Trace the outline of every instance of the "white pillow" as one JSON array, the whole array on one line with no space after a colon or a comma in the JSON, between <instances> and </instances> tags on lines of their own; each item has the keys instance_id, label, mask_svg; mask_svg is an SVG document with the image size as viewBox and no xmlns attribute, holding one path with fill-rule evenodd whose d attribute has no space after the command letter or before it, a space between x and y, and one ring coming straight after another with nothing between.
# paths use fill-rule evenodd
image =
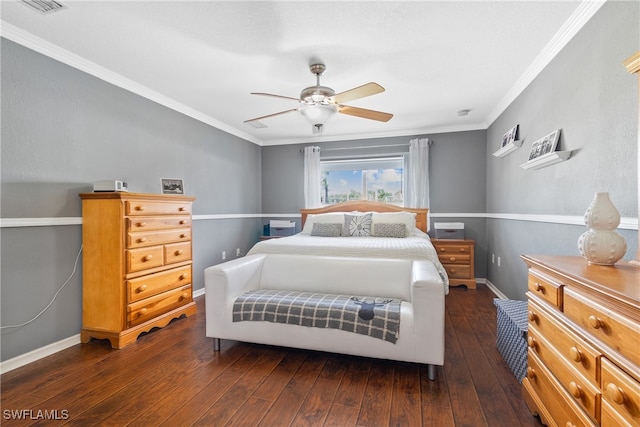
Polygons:
<instances>
[{"instance_id":1,"label":"white pillow","mask_svg":"<svg viewBox=\"0 0 640 427\"><path fill-rule=\"evenodd\" d=\"M405 224L406 230L406 237L412 236L416 228L416 213L408 212L388 212L380 213L374 212L372 218L372 229L374 233L373 236L375 236L375 224L395 224L400 223Z\"/></svg>"},{"instance_id":2,"label":"white pillow","mask_svg":"<svg viewBox=\"0 0 640 427\"><path fill-rule=\"evenodd\" d=\"M306 235L311 235L314 223L337 223L344 224L344 212L338 212L336 213L314 214L307 215L305 223L301 234Z\"/></svg>"}]
</instances>

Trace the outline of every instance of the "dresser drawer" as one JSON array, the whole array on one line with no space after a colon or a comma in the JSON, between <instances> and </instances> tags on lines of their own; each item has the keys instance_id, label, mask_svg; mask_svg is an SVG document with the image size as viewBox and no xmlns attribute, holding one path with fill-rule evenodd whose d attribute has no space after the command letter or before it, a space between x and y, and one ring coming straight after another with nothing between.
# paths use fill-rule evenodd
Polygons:
<instances>
[{"instance_id":1,"label":"dresser drawer","mask_svg":"<svg viewBox=\"0 0 640 427\"><path fill-rule=\"evenodd\" d=\"M541 274L534 270L530 270L528 277L528 290L537 297L546 301L557 308L562 309L563 301L562 284L555 281Z\"/></svg>"},{"instance_id":2,"label":"dresser drawer","mask_svg":"<svg viewBox=\"0 0 640 427\"><path fill-rule=\"evenodd\" d=\"M534 328L548 340L558 353L562 356L575 368L595 385L599 383L599 360L600 354L597 350L577 336L555 318L542 307L536 304L530 299L528 305L528 314L530 329Z\"/></svg>"},{"instance_id":3,"label":"dresser drawer","mask_svg":"<svg viewBox=\"0 0 640 427\"><path fill-rule=\"evenodd\" d=\"M191 203L187 202L183 203L177 202L160 202L127 200L129 201L125 201L125 215L129 216L138 215L162 215L171 214L182 215L191 213Z\"/></svg>"},{"instance_id":4,"label":"dresser drawer","mask_svg":"<svg viewBox=\"0 0 640 427\"><path fill-rule=\"evenodd\" d=\"M164 254L165 264L169 264L178 262L191 260L191 242L185 242L179 243L168 244L164 246Z\"/></svg>"},{"instance_id":5,"label":"dresser drawer","mask_svg":"<svg viewBox=\"0 0 640 427\"><path fill-rule=\"evenodd\" d=\"M574 401L551 374L542 364L533 353L529 349L528 358L527 376L523 381L524 388L531 388L539 398L545 403L545 408L553 419L548 421L557 423L556 425L561 427L570 426L587 426L592 427L597 426Z\"/></svg>"},{"instance_id":6,"label":"dresser drawer","mask_svg":"<svg viewBox=\"0 0 640 427\"><path fill-rule=\"evenodd\" d=\"M131 303L168 291L172 289L186 285L191 283L191 266L175 268L171 270L153 274L138 278L126 281L127 288L128 302Z\"/></svg>"},{"instance_id":7,"label":"dresser drawer","mask_svg":"<svg viewBox=\"0 0 640 427\"><path fill-rule=\"evenodd\" d=\"M591 382L578 373L578 371L571 367L553 347L534 327L528 329L527 343L530 351L534 352L539 358L552 372L572 398L594 419L599 419L600 415L600 406L601 396L598 388Z\"/></svg>"},{"instance_id":8,"label":"dresser drawer","mask_svg":"<svg viewBox=\"0 0 640 427\"><path fill-rule=\"evenodd\" d=\"M153 246L155 247L150 247L128 250L126 251L127 273L129 273L162 266L164 263L164 246Z\"/></svg>"},{"instance_id":9,"label":"dresser drawer","mask_svg":"<svg viewBox=\"0 0 640 427\"><path fill-rule=\"evenodd\" d=\"M133 326L143 323L148 320L186 304L192 301L191 285L187 285L180 288L165 292L128 305L127 309L128 325Z\"/></svg>"},{"instance_id":10,"label":"dresser drawer","mask_svg":"<svg viewBox=\"0 0 640 427\"><path fill-rule=\"evenodd\" d=\"M450 279L460 278L462 279L466 279L470 278L471 270L469 265L443 264L443 268L444 267Z\"/></svg>"},{"instance_id":11,"label":"dresser drawer","mask_svg":"<svg viewBox=\"0 0 640 427\"><path fill-rule=\"evenodd\" d=\"M580 295L570 289L566 289L564 297L564 311L566 316L582 327L588 332L636 364L640 366L640 353L639 349L640 331L636 323L602 306L598 302Z\"/></svg>"},{"instance_id":12,"label":"dresser drawer","mask_svg":"<svg viewBox=\"0 0 640 427\"><path fill-rule=\"evenodd\" d=\"M187 216L158 216L154 217L137 217L127 218L127 232L141 232L151 230L157 230L179 228L187 228L191 227L191 218Z\"/></svg>"},{"instance_id":13,"label":"dresser drawer","mask_svg":"<svg viewBox=\"0 0 640 427\"><path fill-rule=\"evenodd\" d=\"M189 241L191 237L191 229L174 229L176 230L140 232L131 232L127 233L127 247L132 248L143 247L175 242L185 241Z\"/></svg>"},{"instance_id":14,"label":"dresser drawer","mask_svg":"<svg viewBox=\"0 0 640 427\"><path fill-rule=\"evenodd\" d=\"M627 374L603 356L602 361L602 384L604 400L609 403L614 414L618 415L630 424L636 426L640 425L640 384Z\"/></svg>"}]
</instances>

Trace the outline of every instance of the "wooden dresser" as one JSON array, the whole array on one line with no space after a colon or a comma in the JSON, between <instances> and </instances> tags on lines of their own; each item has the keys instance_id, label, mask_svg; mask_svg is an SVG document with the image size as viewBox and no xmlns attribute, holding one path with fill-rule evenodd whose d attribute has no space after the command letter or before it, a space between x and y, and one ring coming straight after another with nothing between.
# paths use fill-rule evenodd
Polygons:
<instances>
[{"instance_id":1,"label":"wooden dresser","mask_svg":"<svg viewBox=\"0 0 640 427\"><path fill-rule=\"evenodd\" d=\"M580 426L640 426L640 268L621 261L612 267L588 264L582 257L556 256L522 256L529 269L528 280L528 362L527 375L523 381L523 395L533 413L539 414L544 424L561 427Z\"/></svg>"},{"instance_id":2,"label":"wooden dresser","mask_svg":"<svg viewBox=\"0 0 640 427\"><path fill-rule=\"evenodd\" d=\"M86 344L91 338L109 339L113 348L121 348L135 341L140 334L153 328L166 326L172 319L182 316L195 314L196 308L192 295L191 209L194 198L182 196L111 192L79 194L82 199L83 263L83 321L80 340Z\"/></svg>"},{"instance_id":3,"label":"wooden dresser","mask_svg":"<svg viewBox=\"0 0 640 427\"><path fill-rule=\"evenodd\" d=\"M432 243L436 249L440 261L443 265L447 272L450 286L456 286L465 285L470 289L476 289L476 285L474 267L474 250L475 240L441 239L432 239Z\"/></svg>"}]
</instances>

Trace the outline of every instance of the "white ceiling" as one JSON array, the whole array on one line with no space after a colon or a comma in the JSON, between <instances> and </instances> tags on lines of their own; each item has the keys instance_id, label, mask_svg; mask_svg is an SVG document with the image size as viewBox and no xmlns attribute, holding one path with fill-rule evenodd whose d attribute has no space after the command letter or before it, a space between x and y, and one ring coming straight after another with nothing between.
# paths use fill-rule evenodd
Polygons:
<instances>
[{"instance_id":1,"label":"white ceiling","mask_svg":"<svg viewBox=\"0 0 640 427\"><path fill-rule=\"evenodd\" d=\"M2 36L22 44L255 143L264 145L407 135L487 128L518 94L601 6L602 2L560 1L387 1L365 2L321 1L62 1L68 8L48 15L40 14L17 1L1 1ZM349 102L353 106L393 113L394 117L386 123L337 114L328 121L321 136L313 136L310 125L298 111L261 121L269 127L257 130L242 121L299 106L295 101L251 95L251 91L298 97L301 89L315 84L315 76L310 73L308 65L321 60L328 67L320 83L340 92L374 80L386 88L386 92ZM470 109L468 116L457 116L460 109Z\"/></svg>"}]
</instances>

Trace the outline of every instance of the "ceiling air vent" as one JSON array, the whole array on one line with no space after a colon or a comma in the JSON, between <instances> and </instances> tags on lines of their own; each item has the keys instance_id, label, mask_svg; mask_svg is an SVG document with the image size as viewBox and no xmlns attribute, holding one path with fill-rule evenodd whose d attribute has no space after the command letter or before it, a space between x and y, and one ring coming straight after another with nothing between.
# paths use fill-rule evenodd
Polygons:
<instances>
[{"instance_id":1,"label":"ceiling air vent","mask_svg":"<svg viewBox=\"0 0 640 427\"><path fill-rule=\"evenodd\" d=\"M68 7L58 1L50 0L19 0L22 4L26 5L42 14L48 14L62 10Z\"/></svg>"}]
</instances>

